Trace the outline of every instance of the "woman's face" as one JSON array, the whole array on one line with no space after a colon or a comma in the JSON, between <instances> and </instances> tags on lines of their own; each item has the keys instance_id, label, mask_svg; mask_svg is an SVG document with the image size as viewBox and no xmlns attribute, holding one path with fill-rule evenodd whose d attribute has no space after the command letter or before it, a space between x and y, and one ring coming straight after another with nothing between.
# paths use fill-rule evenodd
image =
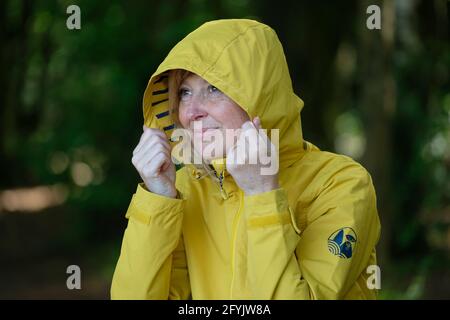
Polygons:
<instances>
[{"instance_id":1,"label":"woman's face","mask_svg":"<svg viewBox=\"0 0 450 320\"><path fill-rule=\"evenodd\" d=\"M202 148L199 147L195 149L203 156L204 160L210 160L214 158L223 158L226 154L226 145L220 146L221 142L220 140L211 139L211 137L220 133L224 139L223 142L227 140L225 135L231 132L224 129L240 129L243 123L249 120L248 114L245 111L218 89L196 74L190 74L181 84L179 90L179 100L178 117L180 122L184 128L193 130L196 129L201 125L202 130L194 131L194 140L202 140ZM211 156L205 155L205 147L210 150L214 148L219 151ZM194 147L201 145L194 141Z\"/></svg>"}]
</instances>

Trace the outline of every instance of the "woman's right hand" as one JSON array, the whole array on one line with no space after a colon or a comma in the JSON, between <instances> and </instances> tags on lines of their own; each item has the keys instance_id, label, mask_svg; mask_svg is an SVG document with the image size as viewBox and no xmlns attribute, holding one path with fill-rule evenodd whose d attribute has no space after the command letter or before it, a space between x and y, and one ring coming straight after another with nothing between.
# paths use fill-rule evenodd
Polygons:
<instances>
[{"instance_id":1,"label":"woman's right hand","mask_svg":"<svg viewBox=\"0 0 450 320\"><path fill-rule=\"evenodd\" d=\"M173 198L176 198L177 192L175 185L176 173L175 166L171 159L171 149L167 137L164 132L158 129L149 128L144 125L143 127L144 131L137 146L136 147L133 152L132 162L134 166L143 180L148 190L156 194Z\"/></svg>"}]
</instances>

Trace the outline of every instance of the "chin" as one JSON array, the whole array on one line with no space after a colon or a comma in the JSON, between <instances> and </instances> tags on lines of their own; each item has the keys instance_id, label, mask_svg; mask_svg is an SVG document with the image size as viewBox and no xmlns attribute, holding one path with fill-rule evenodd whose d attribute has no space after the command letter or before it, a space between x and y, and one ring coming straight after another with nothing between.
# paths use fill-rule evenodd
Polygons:
<instances>
[{"instance_id":1,"label":"chin","mask_svg":"<svg viewBox=\"0 0 450 320\"><path fill-rule=\"evenodd\" d=\"M202 150L201 151L198 144L196 147L194 143L194 148L196 152L201 154L203 158L203 160L211 160L225 157L225 151L219 152L216 151L220 149L220 147L224 148L222 147L224 146L214 146L207 142L203 142L202 146ZM205 155L205 150L209 152L213 151L214 149L214 155Z\"/></svg>"}]
</instances>

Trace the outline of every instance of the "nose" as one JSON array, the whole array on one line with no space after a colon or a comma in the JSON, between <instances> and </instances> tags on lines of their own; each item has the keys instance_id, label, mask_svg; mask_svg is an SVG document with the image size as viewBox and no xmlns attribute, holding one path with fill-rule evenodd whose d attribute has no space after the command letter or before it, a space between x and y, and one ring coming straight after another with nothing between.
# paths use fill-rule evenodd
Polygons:
<instances>
[{"instance_id":1,"label":"nose","mask_svg":"<svg viewBox=\"0 0 450 320\"><path fill-rule=\"evenodd\" d=\"M203 111L196 109L190 114L189 115L189 119L192 123L192 121L196 121L200 120L208 115L207 114L207 113Z\"/></svg>"},{"instance_id":2,"label":"nose","mask_svg":"<svg viewBox=\"0 0 450 320\"><path fill-rule=\"evenodd\" d=\"M206 117L208 114L204 105L203 102L199 101L199 99L194 99L194 100L188 107L186 111L187 112L187 116L190 122L197 121L202 119Z\"/></svg>"}]
</instances>

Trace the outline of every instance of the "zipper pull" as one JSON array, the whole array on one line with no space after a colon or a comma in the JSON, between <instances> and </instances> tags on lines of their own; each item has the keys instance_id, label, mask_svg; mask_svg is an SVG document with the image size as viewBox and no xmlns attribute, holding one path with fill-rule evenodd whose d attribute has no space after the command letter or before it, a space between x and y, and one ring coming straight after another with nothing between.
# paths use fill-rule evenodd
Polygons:
<instances>
[{"instance_id":1,"label":"zipper pull","mask_svg":"<svg viewBox=\"0 0 450 320\"><path fill-rule=\"evenodd\" d=\"M220 189L222 198L225 200L227 200L229 198L228 195L224 189L223 186L224 173L222 171L219 176L218 176L216 171L214 170L216 176L219 180Z\"/></svg>"}]
</instances>

